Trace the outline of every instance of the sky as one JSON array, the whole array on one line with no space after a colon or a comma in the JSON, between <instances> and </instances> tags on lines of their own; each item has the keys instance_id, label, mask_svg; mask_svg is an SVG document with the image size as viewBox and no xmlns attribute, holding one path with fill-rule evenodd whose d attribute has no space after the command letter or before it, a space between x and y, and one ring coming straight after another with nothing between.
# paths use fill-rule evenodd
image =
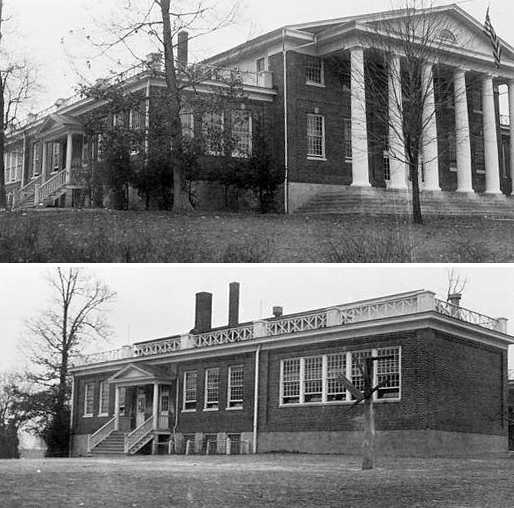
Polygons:
<instances>
[{"instance_id":1,"label":"sky","mask_svg":"<svg viewBox=\"0 0 514 508\"><path fill-rule=\"evenodd\" d=\"M4 9L11 18L5 26L9 32L4 40L7 46L13 42L19 52L24 52L39 68L38 89L34 96L35 110L52 105L57 98L72 96L78 82L83 82L84 77L92 81L105 75L107 68L120 72L134 63L133 57L123 57L117 64L118 54L107 58L91 58L95 52L89 43L83 44L85 37L101 33L103 24L114 17L115 5L125 5L129 0L32 0L4 0ZM207 36L194 39L190 47L191 60L196 61L215 54L257 36L285 25L323 19L328 19L387 10L393 6L404 5L404 0L306 0L243 0L238 2L240 9L235 22L228 27ZM510 25L514 7L512 0L466 0L458 4L478 20L482 22L489 4L492 22L498 34L510 44L514 43ZM152 48L144 46L138 53L144 56ZM441 0L439 4L454 3L447 0ZM215 0L222 3L230 0ZM131 0L137 3L145 0Z\"/></svg>"},{"instance_id":2,"label":"sky","mask_svg":"<svg viewBox=\"0 0 514 508\"><path fill-rule=\"evenodd\" d=\"M224 326L228 319L228 289L230 281L241 283L240 322L251 321L272 316L272 306L282 306L285 314L311 310L371 298L420 289L432 290L442 299L446 298L449 266L442 265L182 265L105 265L86 266L88 272L117 292L116 300L110 304L106 315L111 328L111 343L102 349L114 349L134 342L189 332L194 326L195 293L202 291L213 292L213 326ZM0 266L0 322L2 326L0 336L0 371L20 368L25 363L18 350L20 339L31 340L26 331L26 320L48 309L51 295L47 280L49 273L56 268L44 265L4 265ZM492 317L504 317L509 319L508 332L514 336L514 265L464 265L457 268L461 278L467 280L461 306ZM514 356L512 355L510 367L514 369Z\"/></svg>"}]
</instances>

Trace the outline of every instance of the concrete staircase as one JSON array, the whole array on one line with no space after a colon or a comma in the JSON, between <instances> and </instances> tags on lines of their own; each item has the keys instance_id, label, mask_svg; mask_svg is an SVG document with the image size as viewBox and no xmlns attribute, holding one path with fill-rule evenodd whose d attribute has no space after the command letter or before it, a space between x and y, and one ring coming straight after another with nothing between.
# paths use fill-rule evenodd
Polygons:
<instances>
[{"instance_id":1,"label":"concrete staircase","mask_svg":"<svg viewBox=\"0 0 514 508\"><path fill-rule=\"evenodd\" d=\"M379 188L368 188L364 189L347 186L343 186L336 190L321 192L296 210L295 214L309 215L322 214L354 214L375 216L384 215L392 215L410 217L412 208L412 194L407 191L390 190ZM423 216L457 216L514 219L514 197L501 195L472 194L440 191L442 192L421 192L421 208Z\"/></svg>"},{"instance_id":2,"label":"concrete staircase","mask_svg":"<svg viewBox=\"0 0 514 508\"><path fill-rule=\"evenodd\" d=\"M125 443L125 433L118 431L114 431L105 439L96 446L91 452L93 456L108 455L124 455L125 453L124 449Z\"/></svg>"}]
</instances>

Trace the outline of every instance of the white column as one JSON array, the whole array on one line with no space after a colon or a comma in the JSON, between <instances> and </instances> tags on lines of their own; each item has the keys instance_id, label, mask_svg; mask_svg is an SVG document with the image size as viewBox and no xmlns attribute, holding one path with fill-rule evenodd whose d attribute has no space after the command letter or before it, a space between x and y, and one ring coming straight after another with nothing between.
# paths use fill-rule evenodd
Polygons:
<instances>
[{"instance_id":1,"label":"white column","mask_svg":"<svg viewBox=\"0 0 514 508\"><path fill-rule=\"evenodd\" d=\"M370 187L369 176L366 113L364 70L364 53L363 48L355 48L351 50L351 119L352 141L352 186L363 187Z\"/></svg>"},{"instance_id":2,"label":"white column","mask_svg":"<svg viewBox=\"0 0 514 508\"><path fill-rule=\"evenodd\" d=\"M47 153L48 151L46 142L42 141L42 153L41 174L41 181L44 182L46 181L47 163Z\"/></svg>"},{"instance_id":3,"label":"white column","mask_svg":"<svg viewBox=\"0 0 514 508\"><path fill-rule=\"evenodd\" d=\"M433 79L433 64L424 64L423 69L423 83L425 95L425 100L423 114L423 122L424 128L422 134L422 152L424 168L424 184L423 189L429 191L440 191L438 156L438 144L437 129L435 107L435 101Z\"/></svg>"},{"instance_id":4,"label":"white column","mask_svg":"<svg viewBox=\"0 0 514 508\"><path fill-rule=\"evenodd\" d=\"M70 183L71 177L72 156L73 154L73 135L72 133L68 133L67 137L66 158L66 177L67 175L66 181Z\"/></svg>"},{"instance_id":5,"label":"white column","mask_svg":"<svg viewBox=\"0 0 514 508\"><path fill-rule=\"evenodd\" d=\"M457 192L474 192L472 186L471 157L469 122L466 87L465 76L465 71L460 69L455 69L454 74L455 115L456 142L457 158L457 178L458 182Z\"/></svg>"},{"instance_id":6,"label":"white column","mask_svg":"<svg viewBox=\"0 0 514 508\"><path fill-rule=\"evenodd\" d=\"M511 195L514 195L514 80L510 80L508 84L509 109L510 137L510 173L512 189L511 191Z\"/></svg>"},{"instance_id":7,"label":"white column","mask_svg":"<svg viewBox=\"0 0 514 508\"><path fill-rule=\"evenodd\" d=\"M159 394L159 385L158 383L154 383L153 398L153 429L156 430L158 429L158 418L159 398L158 400Z\"/></svg>"},{"instance_id":8,"label":"white column","mask_svg":"<svg viewBox=\"0 0 514 508\"><path fill-rule=\"evenodd\" d=\"M490 194L501 194L500 185L497 132L494 98L494 93L492 76L486 74L482 79L483 126L484 144L485 168L486 173L485 178L485 193Z\"/></svg>"},{"instance_id":9,"label":"white column","mask_svg":"<svg viewBox=\"0 0 514 508\"><path fill-rule=\"evenodd\" d=\"M114 404L115 404L114 410L115 422L115 431L119 431L119 416L120 396L120 388L116 384L115 389L115 400Z\"/></svg>"},{"instance_id":10,"label":"white column","mask_svg":"<svg viewBox=\"0 0 514 508\"><path fill-rule=\"evenodd\" d=\"M389 155L390 171L391 175L389 188L394 189L407 189L407 177L405 159L405 149L403 132L402 97L401 80L400 57L393 54L389 62L388 84L389 144Z\"/></svg>"}]
</instances>

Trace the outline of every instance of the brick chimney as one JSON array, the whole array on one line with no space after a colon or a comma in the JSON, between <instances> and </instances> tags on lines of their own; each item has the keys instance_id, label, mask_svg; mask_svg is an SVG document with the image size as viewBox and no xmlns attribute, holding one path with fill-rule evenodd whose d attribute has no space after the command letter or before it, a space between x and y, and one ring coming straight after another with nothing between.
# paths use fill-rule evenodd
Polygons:
<instances>
[{"instance_id":1,"label":"brick chimney","mask_svg":"<svg viewBox=\"0 0 514 508\"><path fill-rule=\"evenodd\" d=\"M212 294L207 292L201 292L196 294L195 326L196 333L203 333L209 331L212 327Z\"/></svg>"},{"instance_id":2,"label":"brick chimney","mask_svg":"<svg viewBox=\"0 0 514 508\"><path fill-rule=\"evenodd\" d=\"M188 61L188 42L189 36L188 32L183 30L178 33L177 38L178 39L177 44L177 67L184 69L187 67Z\"/></svg>"},{"instance_id":3,"label":"brick chimney","mask_svg":"<svg viewBox=\"0 0 514 508\"><path fill-rule=\"evenodd\" d=\"M282 317L283 313L283 308L280 306L274 306L272 309L273 316L276 318L278 318Z\"/></svg>"},{"instance_id":4,"label":"brick chimney","mask_svg":"<svg viewBox=\"0 0 514 508\"><path fill-rule=\"evenodd\" d=\"M231 282L229 285L229 297L228 320L228 327L236 327L239 323L239 304L240 284L237 282Z\"/></svg>"},{"instance_id":5,"label":"brick chimney","mask_svg":"<svg viewBox=\"0 0 514 508\"><path fill-rule=\"evenodd\" d=\"M459 293L453 293L448 295L448 303L449 303L456 306L460 306L460 302L462 295Z\"/></svg>"}]
</instances>

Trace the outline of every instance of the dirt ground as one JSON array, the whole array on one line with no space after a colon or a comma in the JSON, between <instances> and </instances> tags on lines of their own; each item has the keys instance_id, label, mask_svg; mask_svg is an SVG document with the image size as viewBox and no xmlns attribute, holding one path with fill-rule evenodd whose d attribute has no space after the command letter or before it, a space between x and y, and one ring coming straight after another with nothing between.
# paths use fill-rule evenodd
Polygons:
<instances>
[{"instance_id":1,"label":"dirt ground","mask_svg":"<svg viewBox=\"0 0 514 508\"><path fill-rule=\"evenodd\" d=\"M305 507L374 508L381 507L506 508L514 506L514 458L490 459L404 459L378 458L372 471L361 471L359 457L286 454L250 456L141 456L128 458L0 460L0 506L4 508L119 507L158 508L185 507L204 508Z\"/></svg>"}]
</instances>

